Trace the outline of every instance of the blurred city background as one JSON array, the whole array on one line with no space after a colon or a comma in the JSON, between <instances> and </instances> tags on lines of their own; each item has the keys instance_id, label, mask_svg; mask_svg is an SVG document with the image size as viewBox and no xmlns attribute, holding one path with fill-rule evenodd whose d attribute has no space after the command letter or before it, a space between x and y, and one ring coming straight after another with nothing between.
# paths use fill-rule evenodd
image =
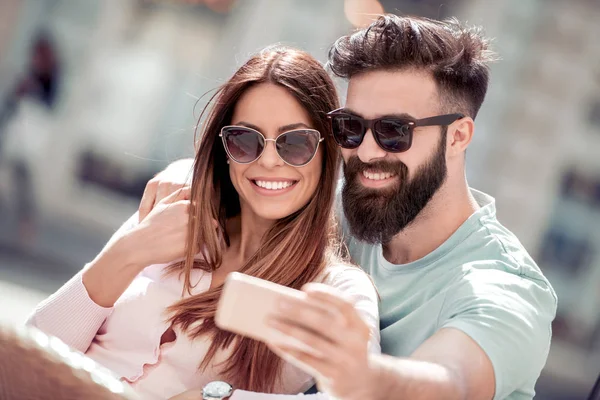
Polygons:
<instances>
[{"instance_id":1,"label":"blurred city background","mask_svg":"<svg viewBox=\"0 0 600 400\"><path fill-rule=\"evenodd\" d=\"M483 26L503 59L492 67L491 87L477 122L476 134L468 155L469 184L496 197L501 221L519 236L553 284L560 298L551 353L537 389L539 399L585 399L600 371L600 45L600 2L596 0L449 0L444 2L425 0L1 0L0 5L0 324L20 324L33 307L95 256L110 235L136 209L147 180L171 162L193 154L194 127L200 109L206 104L201 96L224 81L252 53L276 41L305 49L325 63L328 47L338 37L382 12L421 15L434 18L456 17ZM343 98L344 82L337 82Z\"/></svg>"}]
</instances>

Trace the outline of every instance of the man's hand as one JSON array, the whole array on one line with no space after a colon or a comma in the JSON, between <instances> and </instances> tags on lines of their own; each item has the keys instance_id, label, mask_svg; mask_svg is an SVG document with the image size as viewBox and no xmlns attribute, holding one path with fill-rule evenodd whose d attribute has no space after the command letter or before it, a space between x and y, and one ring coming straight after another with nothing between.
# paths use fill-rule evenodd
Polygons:
<instances>
[{"instance_id":1,"label":"man's hand","mask_svg":"<svg viewBox=\"0 0 600 400\"><path fill-rule=\"evenodd\" d=\"M316 377L320 389L340 399L361 399L369 398L370 387L374 379L369 368L368 355L370 332L368 325L364 322L352 304L346 300L331 287L320 284L308 284L303 289L307 294L306 299L289 301L280 304L280 310L268 321L273 328L300 343L296 345L291 341L284 343L269 343L270 347L281 357L306 369ZM307 347L313 350L306 351Z\"/></svg>"},{"instance_id":2,"label":"man's hand","mask_svg":"<svg viewBox=\"0 0 600 400\"><path fill-rule=\"evenodd\" d=\"M183 188L191 185L192 174L193 170L193 159L183 159L175 162L171 164L163 171L158 174L152 179L147 184L140 203L139 210L139 222L143 221L145 218L160 201L175 192Z\"/></svg>"}]
</instances>

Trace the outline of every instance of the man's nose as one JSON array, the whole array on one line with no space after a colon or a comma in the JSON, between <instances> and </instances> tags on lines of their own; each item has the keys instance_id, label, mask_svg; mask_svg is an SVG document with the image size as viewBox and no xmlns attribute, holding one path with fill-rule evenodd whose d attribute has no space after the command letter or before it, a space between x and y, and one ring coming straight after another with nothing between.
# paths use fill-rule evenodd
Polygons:
<instances>
[{"instance_id":1,"label":"man's nose","mask_svg":"<svg viewBox=\"0 0 600 400\"><path fill-rule=\"evenodd\" d=\"M368 163L384 158L388 153L380 147L375 140L371 129L368 129L363 140L361 144L358 148L356 153L360 160L364 163Z\"/></svg>"}]
</instances>

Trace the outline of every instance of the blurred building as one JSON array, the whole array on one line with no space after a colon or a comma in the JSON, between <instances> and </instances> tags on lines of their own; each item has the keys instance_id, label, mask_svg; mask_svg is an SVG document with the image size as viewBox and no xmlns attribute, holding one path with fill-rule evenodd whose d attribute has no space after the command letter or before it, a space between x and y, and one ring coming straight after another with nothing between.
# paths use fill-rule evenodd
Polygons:
<instances>
[{"instance_id":1,"label":"blurred building","mask_svg":"<svg viewBox=\"0 0 600 400\"><path fill-rule=\"evenodd\" d=\"M496 46L503 59L493 70L491 90L478 122L477 139L469 155L471 184L495 195L499 204L499 219L514 231L530 251L554 286L559 296L559 310L554 326L552 350L545 371L546 384L556 393L572 393L570 398L583 398L585 391L578 392L578 388L589 388L600 372L600 162L598 156L600 148L600 77L599 73L600 48L597 41L600 36L600 4L592 1L505 1L496 3L476 2L463 10L467 19L477 23L480 18L487 32L496 38Z\"/></svg>"}]
</instances>

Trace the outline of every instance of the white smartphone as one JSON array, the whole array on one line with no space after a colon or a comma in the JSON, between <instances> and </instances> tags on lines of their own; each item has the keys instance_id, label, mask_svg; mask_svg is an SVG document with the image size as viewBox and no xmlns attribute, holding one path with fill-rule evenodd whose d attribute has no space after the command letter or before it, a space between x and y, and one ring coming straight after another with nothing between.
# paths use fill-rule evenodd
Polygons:
<instances>
[{"instance_id":1,"label":"white smartphone","mask_svg":"<svg viewBox=\"0 0 600 400\"><path fill-rule=\"evenodd\" d=\"M237 272L233 272L227 276L215 316L215 323L219 328L270 344L287 345L314 355L319 356L311 347L270 327L267 323L267 318L277 310L279 302L284 298L297 299L306 299L306 293L268 281ZM276 351L276 353L286 361L294 365L314 377L319 376L319 372L294 358L289 357Z\"/></svg>"},{"instance_id":2,"label":"white smartphone","mask_svg":"<svg viewBox=\"0 0 600 400\"><path fill-rule=\"evenodd\" d=\"M215 316L215 322L218 327L262 342L287 341L266 324L267 318L276 311L279 303L284 298L303 299L307 296L304 292L261 279L237 272L233 272L227 276Z\"/></svg>"}]
</instances>

